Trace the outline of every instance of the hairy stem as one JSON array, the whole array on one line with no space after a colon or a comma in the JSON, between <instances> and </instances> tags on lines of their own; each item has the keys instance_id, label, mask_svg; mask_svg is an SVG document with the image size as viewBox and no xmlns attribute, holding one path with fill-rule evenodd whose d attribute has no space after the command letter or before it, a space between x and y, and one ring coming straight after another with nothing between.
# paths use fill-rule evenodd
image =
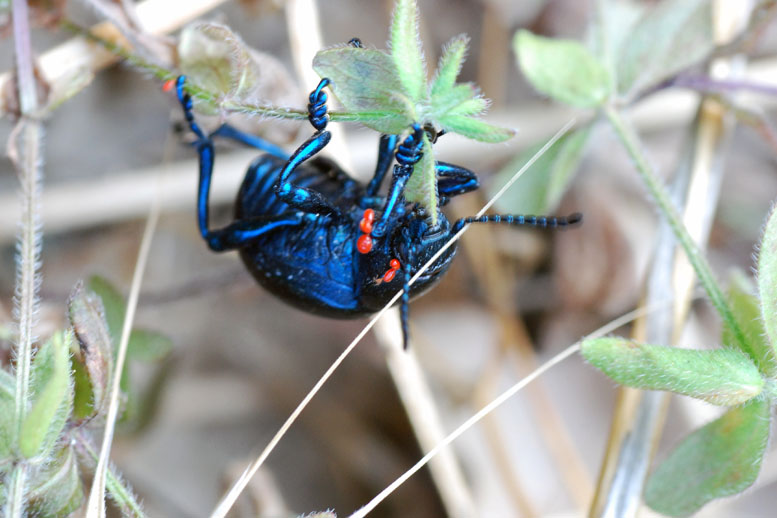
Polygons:
<instances>
[{"instance_id":1,"label":"hairy stem","mask_svg":"<svg viewBox=\"0 0 777 518\"><path fill-rule=\"evenodd\" d=\"M751 357L755 356L731 310L721 289L716 280L706 259L686 229L664 186L654 173L645 156L639 143L638 137L633 129L612 106L608 106L604 111L614 130L634 162L636 168L657 205L666 218L674 234L684 250L710 300L720 315L725 325L731 330L739 348L748 353Z\"/></svg>"},{"instance_id":2,"label":"hairy stem","mask_svg":"<svg viewBox=\"0 0 777 518\"><path fill-rule=\"evenodd\" d=\"M106 487L111 497L121 510L123 515L138 518L145 518L145 514L141 505L138 501L132 490L123 483L121 476L117 474L115 468L109 464L106 473ZM81 455L81 458L93 466L97 465L99 458L96 448L87 432L83 430L78 430L73 434L76 444L77 449Z\"/></svg>"},{"instance_id":3,"label":"hairy stem","mask_svg":"<svg viewBox=\"0 0 777 518\"><path fill-rule=\"evenodd\" d=\"M15 164L21 182L21 230L17 248L17 274L15 290L15 305L18 321L18 329L16 349L16 373L14 423L14 443L17 444L27 408L30 380L30 369L38 287L37 269L39 264L40 244L38 206L40 192L41 164L40 149L43 129L40 122L34 118L38 110L38 104L32 56L28 9L26 0L13 0L13 25L17 86L21 116L20 120L9 138L8 151ZM13 518L24 516L25 501L24 496L28 467L22 459L14 468L8 481L9 491L6 507L6 516Z\"/></svg>"},{"instance_id":4,"label":"hairy stem","mask_svg":"<svg viewBox=\"0 0 777 518\"><path fill-rule=\"evenodd\" d=\"M9 474L5 482L8 488L7 500L3 516L10 518L24 517L24 498L25 484L27 476L27 465L23 462L19 462Z\"/></svg>"}]
</instances>

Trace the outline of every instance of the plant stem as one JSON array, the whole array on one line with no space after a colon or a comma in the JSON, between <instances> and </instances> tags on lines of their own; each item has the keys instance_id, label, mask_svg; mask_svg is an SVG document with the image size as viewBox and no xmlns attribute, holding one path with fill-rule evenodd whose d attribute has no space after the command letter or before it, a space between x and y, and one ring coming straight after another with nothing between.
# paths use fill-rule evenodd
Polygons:
<instances>
[{"instance_id":1,"label":"plant stem","mask_svg":"<svg viewBox=\"0 0 777 518\"><path fill-rule=\"evenodd\" d=\"M121 509L124 516L133 516L137 518L145 518L145 514L140 503L137 500L131 489L124 485L120 476L115 473L115 468L109 464L106 473L106 487L111 497ZM95 447L86 431L81 429L72 435L76 441L76 445L84 459L96 466L99 458Z\"/></svg>"},{"instance_id":2,"label":"plant stem","mask_svg":"<svg viewBox=\"0 0 777 518\"><path fill-rule=\"evenodd\" d=\"M38 286L37 268L39 264L40 244L38 206L42 160L40 154L42 131L41 123L35 119L38 109L37 93L33 67L27 0L13 0L12 11L17 84L21 119L9 138L9 152L15 164L21 182L21 231L18 244L17 259L17 272L15 300L18 318L18 329L16 355L16 373L14 423L14 443L18 445L19 437L26 413L29 396L30 368ZM9 476L9 491L5 514L10 518L23 517L25 505L24 496L28 468L25 460L20 460Z\"/></svg>"},{"instance_id":3,"label":"plant stem","mask_svg":"<svg viewBox=\"0 0 777 518\"><path fill-rule=\"evenodd\" d=\"M13 469L6 480L8 491L8 498L6 505L4 516L11 518L20 518L24 516L24 494L27 471L27 464L24 462L19 462Z\"/></svg>"},{"instance_id":4,"label":"plant stem","mask_svg":"<svg viewBox=\"0 0 777 518\"><path fill-rule=\"evenodd\" d=\"M701 283L726 326L731 330L739 348L755 358L755 356L731 310L704 256L689 234L683 223L664 186L654 173L641 148L638 137L633 129L612 106L607 106L604 111L614 130L634 162L636 168L657 205L666 218L675 236L683 248Z\"/></svg>"}]
</instances>

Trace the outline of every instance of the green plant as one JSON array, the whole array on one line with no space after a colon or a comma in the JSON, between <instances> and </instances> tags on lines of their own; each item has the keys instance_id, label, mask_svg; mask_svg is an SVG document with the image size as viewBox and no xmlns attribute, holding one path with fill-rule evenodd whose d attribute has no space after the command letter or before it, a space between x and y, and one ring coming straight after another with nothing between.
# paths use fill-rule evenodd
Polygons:
<instances>
[{"instance_id":1,"label":"green plant","mask_svg":"<svg viewBox=\"0 0 777 518\"><path fill-rule=\"evenodd\" d=\"M604 1L599 3L599 17L591 37L591 49L574 41L548 39L521 30L515 35L514 46L521 70L536 90L556 100L574 106L593 109L607 121L627 151L652 198L686 254L710 300L723 321L722 350L695 350L644 344L621 338L589 339L582 344L582 355L614 381L637 389L672 391L731 408L721 418L695 431L655 470L646 486L645 499L653 509L671 516L688 516L713 499L741 492L755 481L768 441L771 409L775 401L775 358L773 337L762 330L774 321L775 294L769 291L775 252L770 246L777 224L770 220L765 233L759 264L759 299L750 294L741 276L736 279L727 298L718 284L704 256L685 227L677 209L647 159L641 141L621 111L657 88L671 84L673 76L708 57L716 49L711 2L668 0L651 9ZM588 123L557 146L557 152L548 156L543 170L535 171L535 175L550 174L551 186L567 181L582 156L580 150L589 133ZM542 207L557 202L558 196L538 197Z\"/></svg>"}]
</instances>

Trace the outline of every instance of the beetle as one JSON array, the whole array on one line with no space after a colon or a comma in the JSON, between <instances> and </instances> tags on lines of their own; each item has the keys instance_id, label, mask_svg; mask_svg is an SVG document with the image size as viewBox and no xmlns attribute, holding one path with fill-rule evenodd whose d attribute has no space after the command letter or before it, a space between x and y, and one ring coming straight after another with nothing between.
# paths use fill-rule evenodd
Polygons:
<instances>
[{"instance_id":1,"label":"beetle","mask_svg":"<svg viewBox=\"0 0 777 518\"><path fill-rule=\"evenodd\" d=\"M237 250L247 268L261 285L288 303L306 311L334 318L358 317L379 311L402 289L400 306L404 347L408 345L408 301L435 286L449 268L456 253L455 243L446 249L411 286L410 279L464 226L473 223L496 223L562 228L579 223L583 219L579 213L564 217L501 215L462 218L451 223L439 208L435 225L424 208L406 201L403 195L404 188L421 156L423 132L428 132L433 142L442 133L415 123L401 142L398 135L380 135L375 175L366 186L353 179L334 162L316 155L329 143L326 88L332 82L324 77L309 96L308 119L316 132L290 155L271 143L224 124L207 136L199 127L192 112L192 99L185 89L185 76L179 76L175 83L176 93L189 127L196 137L195 145L199 159L199 180L197 206L199 230L210 249L217 252ZM222 228L212 229L209 223L209 194L214 164L214 137L230 139L265 152L250 164L236 199L234 222ZM435 164L440 207L446 205L452 197L476 190L480 184L474 171L438 160ZM380 187L393 164L391 183L386 195L379 194Z\"/></svg>"}]
</instances>

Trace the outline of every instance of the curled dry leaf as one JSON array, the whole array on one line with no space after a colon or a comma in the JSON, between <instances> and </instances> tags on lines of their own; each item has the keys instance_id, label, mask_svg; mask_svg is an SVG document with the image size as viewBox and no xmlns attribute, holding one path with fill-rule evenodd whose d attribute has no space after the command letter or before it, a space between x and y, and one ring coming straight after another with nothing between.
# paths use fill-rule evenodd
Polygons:
<instances>
[{"instance_id":1,"label":"curled dry leaf","mask_svg":"<svg viewBox=\"0 0 777 518\"><path fill-rule=\"evenodd\" d=\"M298 104L301 97L299 89L283 65L274 57L248 47L239 36L223 25L215 23L195 23L183 28L178 46L179 69L193 83L217 95L217 106L211 106L201 103L196 105L197 110L207 115L219 115L216 125L222 123L220 105L229 102L261 105L288 106ZM231 122L240 129L253 133L259 133L258 127L263 121L256 118L248 119L236 114ZM279 128L284 135L273 140L289 140L295 136L299 123L272 121L274 134Z\"/></svg>"},{"instance_id":2,"label":"curled dry leaf","mask_svg":"<svg viewBox=\"0 0 777 518\"><path fill-rule=\"evenodd\" d=\"M85 369L92 393L92 412L87 417L104 414L107 410L111 374L113 370L113 345L109 329L106 321L103 303L100 297L92 291L85 288L82 282L78 282L73 290L68 303L68 315L79 345L79 351L76 355L77 359ZM77 392L88 389L85 387L77 387Z\"/></svg>"}]
</instances>

